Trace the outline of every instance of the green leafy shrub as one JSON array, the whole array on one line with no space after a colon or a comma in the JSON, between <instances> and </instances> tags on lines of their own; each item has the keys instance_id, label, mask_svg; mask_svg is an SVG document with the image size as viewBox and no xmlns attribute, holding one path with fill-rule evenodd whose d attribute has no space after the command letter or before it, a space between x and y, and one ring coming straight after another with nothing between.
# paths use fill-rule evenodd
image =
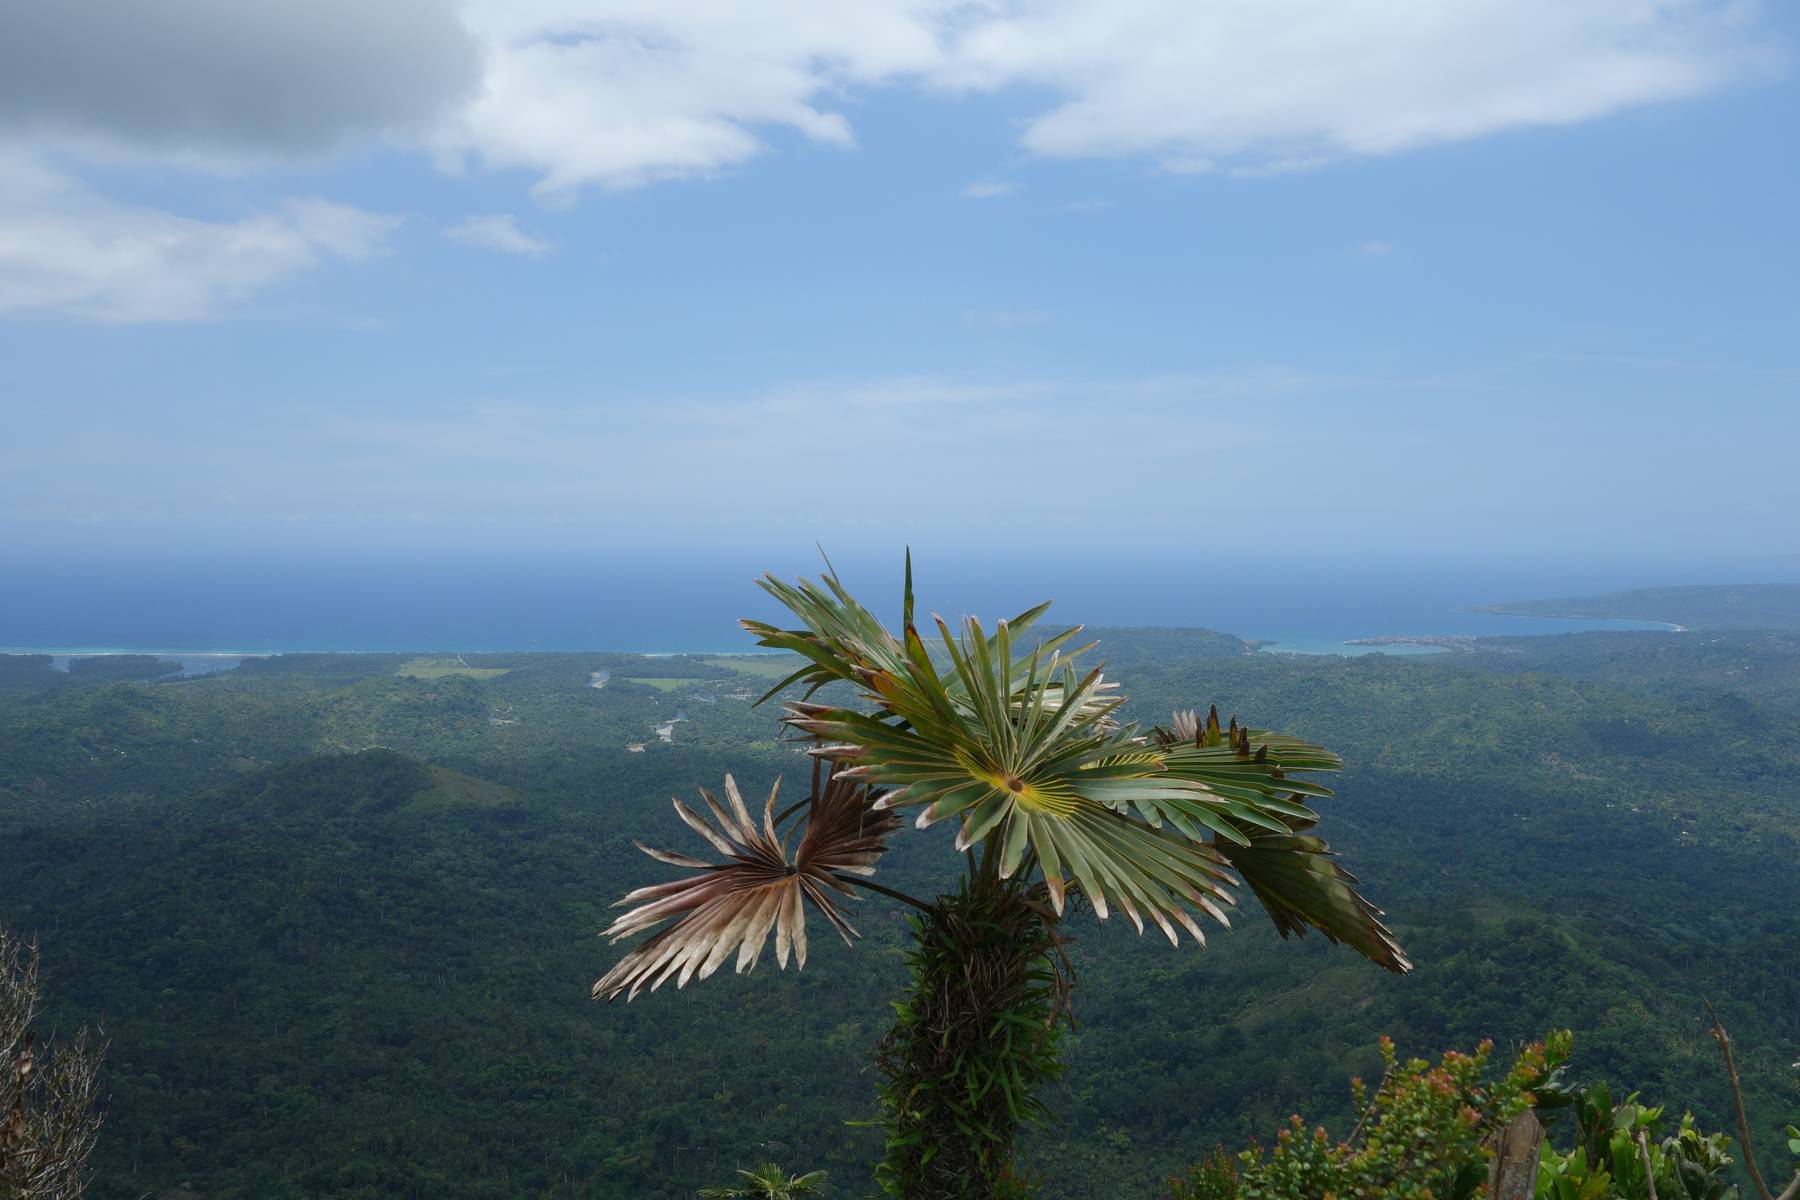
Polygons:
<instances>
[{"instance_id":1,"label":"green leafy shrub","mask_svg":"<svg viewBox=\"0 0 1800 1200\"><path fill-rule=\"evenodd\" d=\"M1362 1117L1347 1138L1336 1142L1295 1115L1269 1151L1255 1144L1235 1156L1219 1149L1170 1183L1172 1200L1475 1200L1486 1196L1496 1135L1523 1112L1569 1110L1575 1143L1564 1153L1546 1143L1541 1153L1533 1200L1740 1200L1742 1193L1732 1179L1731 1137L1701 1132L1689 1113L1664 1137L1664 1108L1644 1105L1635 1092L1616 1104L1606 1084L1573 1090L1562 1079L1573 1036L1565 1030L1524 1048L1505 1074L1488 1081L1491 1044L1484 1042L1473 1055L1450 1051L1435 1065L1417 1058L1400 1064L1390 1039L1381 1040L1385 1075L1372 1100L1359 1080L1351 1085ZM1800 1130L1789 1127L1789 1150L1800 1156ZM1800 1193L1800 1178L1783 1198Z\"/></svg>"},{"instance_id":2,"label":"green leafy shrub","mask_svg":"<svg viewBox=\"0 0 1800 1200\"><path fill-rule=\"evenodd\" d=\"M1725 1152L1732 1140L1725 1134L1702 1135L1690 1115L1684 1115L1673 1135L1658 1141L1664 1108L1644 1106L1634 1093L1615 1106L1606 1085L1598 1085L1578 1095L1575 1111L1579 1143L1562 1155L1547 1147L1540 1160L1537 1200L1652 1200L1736 1200L1740 1193L1727 1177L1733 1159Z\"/></svg>"},{"instance_id":3,"label":"green leafy shrub","mask_svg":"<svg viewBox=\"0 0 1800 1200\"><path fill-rule=\"evenodd\" d=\"M1254 1145L1234 1157L1219 1151L1170 1183L1173 1200L1472 1200L1485 1190L1494 1135L1545 1096L1561 1096L1560 1072L1573 1038L1565 1031L1523 1048L1504 1075L1491 1076L1492 1043L1484 1041L1472 1055L1450 1050L1435 1065L1421 1058L1401 1062L1391 1039L1381 1039L1385 1076L1372 1097L1359 1079L1351 1085L1362 1118L1347 1138L1334 1142L1321 1126L1310 1130L1298 1115L1278 1133L1272 1149Z\"/></svg>"}]
</instances>

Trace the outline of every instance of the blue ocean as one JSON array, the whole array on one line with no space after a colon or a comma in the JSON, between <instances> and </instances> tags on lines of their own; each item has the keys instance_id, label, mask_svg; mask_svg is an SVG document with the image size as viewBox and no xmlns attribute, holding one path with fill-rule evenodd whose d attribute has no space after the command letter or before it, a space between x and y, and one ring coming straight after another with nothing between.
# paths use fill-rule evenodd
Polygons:
<instances>
[{"instance_id":1,"label":"blue ocean","mask_svg":"<svg viewBox=\"0 0 1800 1200\"><path fill-rule=\"evenodd\" d=\"M770 566L785 578L818 572L817 554L796 554L776 563L739 553L698 556L573 556L533 559L386 558L362 562L224 561L166 556L12 564L0 596L0 648L70 651L134 650L242 652L440 650L610 650L658 652L747 650L754 646L734 623L739 616L777 617L777 609L754 582ZM1384 636L1539 634L1595 629L1659 628L1642 622L1552 620L1471 613L1469 606L1676 583L1743 582L1754 567L1624 565L1262 560L1177 550L1151 557L1048 557L1011 563L954 556L915 555L920 610L1000 618L1047 598L1057 601L1051 619L1100 626L1200 626L1274 643L1272 649L1312 653L1368 651L1345 641ZM898 615L902 570L898 556L836 560L845 584L890 620Z\"/></svg>"}]
</instances>

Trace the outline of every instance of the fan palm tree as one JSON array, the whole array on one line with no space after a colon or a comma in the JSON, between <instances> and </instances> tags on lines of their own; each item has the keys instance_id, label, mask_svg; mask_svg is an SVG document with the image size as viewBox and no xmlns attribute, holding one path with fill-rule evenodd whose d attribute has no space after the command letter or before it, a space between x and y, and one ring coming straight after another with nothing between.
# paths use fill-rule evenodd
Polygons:
<instances>
[{"instance_id":1,"label":"fan palm tree","mask_svg":"<svg viewBox=\"0 0 1800 1200\"><path fill-rule=\"evenodd\" d=\"M1188 710L1147 731L1116 719L1124 699L1099 668L1079 668L1078 627L1033 637L1047 603L988 629L971 617L955 628L934 615L929 642L916 620L910 555L898 635L849 595L834 572L792 585L767 576L759 584L797 618L799 629L742 621L763 647L797 653L805 663L761 699L804 685L803 697L785 700L783 721L814 757L812 790L785 809L771 790L756 821L729 775L723 802L703 789L705 815L676 799L675 812L723 861L638 847L657 860L695 874L631 892L607 934L615 940L660 927L595 984L594 997L608 1000L708 977L729 960L739 973L752 969L773 934L777 964L805 966L808 906L851 944L846 904L860 889L914 906L913 988L878 1055L889 1144L883 1180L905 1198L996 1197L1006 1188L1013 1132L1045 1114L1036 1087L1059 1070L1054 1041L1067 1009L1070 974L1057 929L1073 896L1082 898L1102 920L1119 910L1141 933L1150 922L1175 944L1183 931L1203 945L1203 921L1227 925L1237 886L1247 887L1285 937L1314 930L1397 973L1411 969L1396 940L1313 829L1327 787L1300 775L1339 769L1338 756L1295 738ZM871 878L905 811L919 828L953 820L964 872L956 890L926 902L901 894ZM829 685L849 685L854 699L814 704L811 697Z\"/></svg>"},{"instance_id":2,"label":"fan palm tree","mask_svg":"<svg viewBox=\"0 0 1800 1200\"><path fill-rule=\"evenodd\" d=\"M799 1200L804 1197L821 1195L828 1175L823 1171L814 1171L798 1176L788 1176L778 1165L765 1163L752 1170L741 1170L737 1172L746 1182L737 1186L699 1189L699 1196L711 1200Z\"/></svg>"}]
</instances>

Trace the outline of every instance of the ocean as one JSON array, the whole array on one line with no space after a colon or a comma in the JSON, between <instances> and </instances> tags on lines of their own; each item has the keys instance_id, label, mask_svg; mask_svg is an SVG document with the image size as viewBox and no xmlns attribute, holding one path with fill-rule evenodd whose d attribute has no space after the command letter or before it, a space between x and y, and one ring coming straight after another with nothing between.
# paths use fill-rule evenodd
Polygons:
<instances>
[{"instance_id":1,"label":"ocean","mask_svg":"<svg viewBox=\"0 0 1800 1200\"><path fill-rule=\"evenodd\" d=\"M761 564L743 556L670 557L613 558L224 562L166 557L11 564L0 596L0 648L73 652L157 650L198 652L580 650L655 652L745 651L755 646L734 624L740 615L779 620L780 610L753 584ZM1551 620L1470 613L1472 605L1674 583L1744 581L1723 567L1719 578L1672 567L1563 564L1261 560L1174 551L1154 556L1052 557L1014 562L915 556L920 610L997 618L1054 597L1050 620L1101 626L1200 626L1273 643L1272 650L1317 653L1370 652L1343 642L1381 636L1542 634L1583 630L1661 628L1646 622ZM900 570L895 561L838 561L846 584L890 622L899 615ZM817 572L817 557L797 556L777 565L783 577Z\"/></svg>"}]
</instances>

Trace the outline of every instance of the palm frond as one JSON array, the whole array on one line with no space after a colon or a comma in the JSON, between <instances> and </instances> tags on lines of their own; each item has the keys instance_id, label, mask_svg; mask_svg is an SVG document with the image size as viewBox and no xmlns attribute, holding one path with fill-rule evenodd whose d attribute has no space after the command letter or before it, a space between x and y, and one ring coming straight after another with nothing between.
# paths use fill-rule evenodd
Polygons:
<instances>
[{"instance_id":1,"label":"palm frond","mask_svg":"<svg viewBox=\"0 0 1800 1200\"><path fill-rule=\"evenodd\" d=\"M1358 879L1340 866L1324 841L1302 834L1318 821L1305 799L1332 795L1324 786L1291 778L1289 770L1339 770L1342 761L1336 755L1295 738L1240 726L1235 717L1222 729L1215 706L1203 723L1193 710L1175 713L1170 730L1154 730L1170 773L1198 782L1221 799L1215 810L1224 824L1215 828L1215 847L1257 897L1284 937L1318 929L1329 941L1345 943L1386 969L1402 974L1412 968L1379 911L1356 890Z\"/></svg>"},{"instance_id":2,"label":"palm frond","mask_svg":"<svg viewBox=\"0 0 1800 1200\"><path fill-rule=\"evenodd\" d=\"M697 1195L708 1200L799 1200L803 1197L820 1195L828 1178L827 1171L817 1170L798 1176L789 1176L777 1164L765 1163L752 1170L739 1169L737 1173L746 1181L743 1185L700 1189Z\"/></svg>"},{"instance_id":3,"label":"palm frond","mask_svg":"<svg viewBox=\"0 0 1800 1200\"><path fill-rule=\"evenodd\" d=\"M1383 968L1403 975L1413 968L1391 930L1380 920L1384 914L1356 890L1358 879L1339 865L1326 844L1317 837L1256 833L1245 847L1221 842L1217 847L1269 914L1282 936L1304 936L1309 929L1316 929L1331 942L1346 944Z\"/></svg>"},{"instance_id":4,"label":"palm frond","mask_svg":"<svg viewBox=\"0 0 1800 1200\"><path fill-rule=\"evenodd\" d=\"M804 629L786 631L746 620L765 646L801 653L809 664L779 686L847 681L860 692L860 705L788 702L785 723L816 743L810 752L829 764L836 780L853 780L872 789L876 809L915 808L919 827L955 817L958 851L979 848L1001 877L1038 868L1059 913L1071 877L1103 918L1116 906L1141 930L1148 917L1174 941L1177 924L1200 939L1196 912L1224 922L1240 875L1285 935L1316 929L1394 971L1409 967L1390 933L1321 840L1305 835L1319 820L1311 804L1333 793L1304 775L1341 769L1339 756L1301 739L1187 710L1144 735L1115 719L1122 700L1100 670L1076 670L1073 627L1016 654L1013 646L1049 607L1041 604L989 632L971 618L956 631L936 617L937 635L929 645L916 624L909 557L900 637L894 636L828 572L822 583L763 581L763 586L799 617Z\"/></svg>"},{"instance_id":5,"label":"palm frond","mask_svg":"<svg viewBox=\"0 0 1800 1200\"><path fill-rule=\"evenodd\" d=\"M807 958L804 906L814 906L848 944L857 935L840 908L854 893L840 875L871 875L898 820L873 808L866 788L852 780L832 780L808 806L809 816L791 860L774 811L780 782L769 792L760 825L752 820L732 776L725 776L725 805L703 788L701 794L711 819L676 799L676 815L727 861L719 863L636 845L657 861L697 871L688 877L635 890L619 901L617 907L632 906L603 933L614 942L677 919L637 946L593 986L594 998L612 1000L623 992L629 1002L646 986L653 991L673 977L679 989L695 978L705 979L735 955L735 970L740 973L753 969L773 932L777 964L785 969L791 950L800 968Z\"/></svg>"},{"instance_id":6,"label":"palm frond","mask_svg":"<svg viewBox=\"0 0 1800 1200\"><path fill-rule=\"evenodd\" d=\"M870 671L866 683L879 708L874 712L797 702L788 704L788 724L823 743L813 752L838 764L836 775L880 788L879 808L918 807L920 827L955 816L960 822L959 851L995 838L1000 876L1010 878L1032 856L1042 871L1055 908L1062 909L1068 870L1103 918L1115 904L1141 931L1147 916L1174 941L1178 924L1203 941L1189 907L1221 920L1232 900L1221 858L1200 841L1208 828L1228 827L1205 807L1213 798L1202 784L1169 775L1157 751L1111 719L1116 706L1098 669L1081 676L1058 653L1039 646L1015 658L1010 625L1003 621L991 637L971 618L957 637L941 619L937 622L948 670L940 674L913 630L908 629L907 661L899 671ZM1165 819L1181 837L1163 831Z\"/></svg>"},{"instance_id":7,"label":"palm frond","mask_svg":"<svg viewBox=\"0 0 1800 1200\"><path fill-rule=\"evenodd\" d=\"M759 586L800 619L804 629L783 629L755 619L740 620L740 627L757 636L759 646L792 652L806 659L807 664L769 689L757 702L761 703L796 683L806 683L808 696L830 682L841 681L868 688L876 674L903 675L915 649L914 597L910 553L907 554L902 609L905 641L896 638L883 623L850 594L830 566L818 582L803 579L791 585L770 574L758 581ZM1067 659L1087 648L1063 649L1081 630L1074 626L1042 641L1042 653L1061 651ZM1024 633L1051 607L1047 601L1014 617L1009 624L1013 634ZM955 680L942 681L948 694L955 695L960 688Z\"/></svg>"}]
</instances>

